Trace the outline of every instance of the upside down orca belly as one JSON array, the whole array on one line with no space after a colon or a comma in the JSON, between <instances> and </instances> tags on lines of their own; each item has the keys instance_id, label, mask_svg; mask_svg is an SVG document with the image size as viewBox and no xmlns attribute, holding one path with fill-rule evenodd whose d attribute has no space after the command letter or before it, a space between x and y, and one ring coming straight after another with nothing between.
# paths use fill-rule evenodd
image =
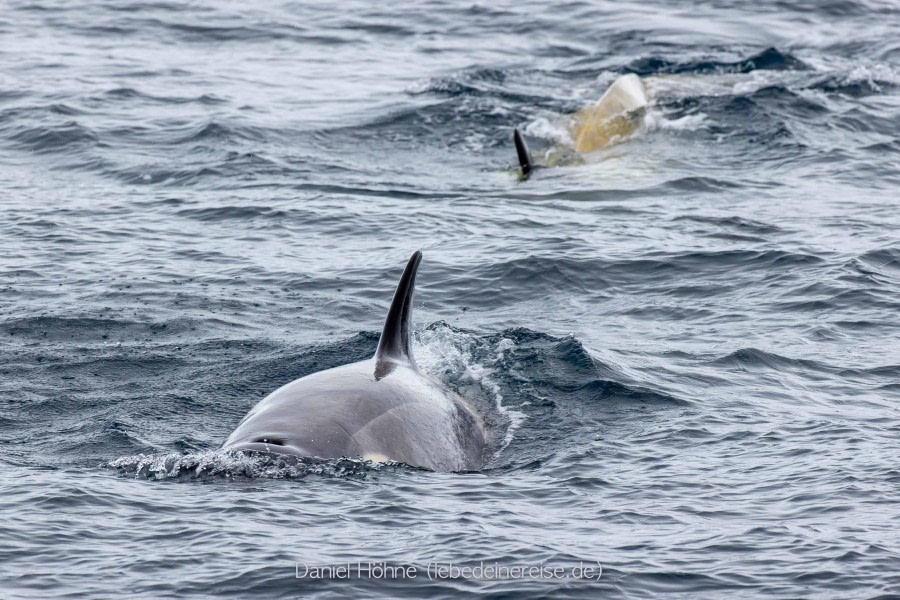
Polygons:
<instances>
[{"instance_id":1,"label":"upside down orca belly","mask_svg":"<svg viewBox=\"0 0 900 600\"><path fill-rule=\"evenodd\" d=\"M558 144L547 151L540 164L535 162L521 133L515 128L513 137L522 178L526 180L535 169L563 164L577 164L583 161L582 156L603 149L635 132L641 126L648 104L647 96L641 79L632 73L620 77L610 86L597 102L578 111L571 119L567 127L569 135L573 141L573 146Z\"/></svg>"},{"instance_id":2,"label":"upside down orca belly","mask_svg":"<svg viewBox=\"0 0 900 600\"><path fill-rule=\"evenodd\" d=\"M641 125L641 118L648 104L644 88L640 79L635 74L628 74L617 79L607 90L597 103L582 109L575 115L572 136L575 143L575 149L580 153L585 154L604 148L613 141L633 133Z\"/></svg>"}]
</instances>

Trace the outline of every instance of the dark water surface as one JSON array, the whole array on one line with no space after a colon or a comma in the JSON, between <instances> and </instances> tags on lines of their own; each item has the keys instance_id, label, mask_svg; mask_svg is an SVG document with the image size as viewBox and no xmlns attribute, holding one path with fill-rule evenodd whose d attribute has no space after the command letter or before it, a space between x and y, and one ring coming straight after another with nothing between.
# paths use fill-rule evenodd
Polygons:
<instances>
[{"instance_id":1,"label":"dark water surface","mask_svg":"<svg viewBox=\"0 0 900 600\"><path fill-rule=\"evenodd\" d=\"M900 210L900 7L894 2L840 0L819 2L374 3L238 2L39 2L0 2L0 592L3 598L169 597L485 597L867 598L900 594ZM446 474L353 461L269 460L216 450L248 409L275 388L299 376L370 356L403 262L418 247L425 252L416 300L417 358L427 372L477 405L489 425L490 457L482 473ZM640 132L582 163L542 171L525 184L514 175L511 127L522 127L537 154L566 142L565 117L597 97L618 74L642 76L653 100ZM427 564L477 565L480 561L507 566L601 564L600 580L552 578L427 578ZM332 565L378 562L419 568L417 578L295 578L295 564Z\"/></svg>"}]
</instances>

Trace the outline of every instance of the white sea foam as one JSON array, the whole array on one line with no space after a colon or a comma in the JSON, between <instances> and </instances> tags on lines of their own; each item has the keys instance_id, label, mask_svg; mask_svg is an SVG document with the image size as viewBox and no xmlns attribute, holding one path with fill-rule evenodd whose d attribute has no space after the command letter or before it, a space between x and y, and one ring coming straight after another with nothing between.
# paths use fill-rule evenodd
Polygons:
<instances>
[{"instance_id":1,"label":"white sea foam","mask_svg":"<svg viewBox=\"0 0 900 600\"><path fill-rule=\"evenodd\" d=\"M121 457L110 462L106 466L119 470L125 474L131 474L135 477L155 480L174 479L196 479L208 477L218 477L233 478L237 477L279 479L297 479L312 475L331 477L364 476L369 471L394 466L399 463L376 464L371 461L350 458L328 459L275 455L220 449L186 453L141 454Z\"/></svg>"},{"instance_id":2,"label":"white sea foam","mask_svg":"<svg viewBox=\"0 0 900 600\"><path fill-rule=\"evenodd\" d=\"M845 77L843 82L848 85L858 83L866 83L874 90L878 92L883 92L881 84L885 82L892 84L900 83L900 77L897 70L890 66L882 63L877 63L872 65L860 65L852 69Z\"/></svg>"},{"instance_id":3,"label":"white sea foam","mask_svg":"<svg viewBox=\"0 0 900 600\"><path fill-rule=\"evenodd\" d=\"M547 116L541 116L529 123L523 130L527 135L547 140L554 143L566 146L574 146L574 141L571 137L567 124L567 117L558 116L552 120Z\"/></svg>"}]
</instances>

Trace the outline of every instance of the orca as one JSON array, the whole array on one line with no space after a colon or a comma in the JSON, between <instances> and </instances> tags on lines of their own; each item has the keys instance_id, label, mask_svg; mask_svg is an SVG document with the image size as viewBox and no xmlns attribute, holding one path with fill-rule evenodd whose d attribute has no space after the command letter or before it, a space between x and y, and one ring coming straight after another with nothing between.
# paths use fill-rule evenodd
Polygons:
<instances>
[{"instance_id":1,"label":"orca","mask_svg":"<svg viewBox=\"0 0 900 600\"><path fill-rule=\"evenodd\" d=\"M574 115L569 132L574 142L574 149L582 155L602 149L634 132L640 125L648 104L644 86L639 77L633 74L626 74L615 80L596 103L580 110ZM518 129L514 129L513 138L523 179L527 179L537 166L534 162L523 137Z\"/></svg>"},{"instance_id":2,"label":"orca","mask_svg":"<svg viewBox=\"0 0 900 600\"><path fill-rule=\"evenodd\" d=\"M416 274L423 254L418 250L410 258L397 286L374 358L314 373L284 385L259 402L244 418L223 444L224 449L324 458L356 457L375 462L395 461L440 472L478 471L483 467L485 443L484 424L478 413L458 395L440 386L418 369L411 350L411 316Z\"/></svg>"}]
</instances>

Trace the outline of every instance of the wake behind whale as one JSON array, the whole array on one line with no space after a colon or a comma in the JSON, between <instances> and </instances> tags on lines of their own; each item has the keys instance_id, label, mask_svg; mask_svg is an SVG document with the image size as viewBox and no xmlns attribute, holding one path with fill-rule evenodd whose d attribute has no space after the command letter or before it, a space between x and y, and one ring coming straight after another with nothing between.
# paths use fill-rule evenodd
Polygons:
<instances>
[{"instance_id":1,"label":"wake behind whale","mask_svg":"<svg viewBox=\"0 0 900 600\"><path fill-rule=\"evenodd\" d=\"M482 419L461 397L441 388L418 370L411 351L410 326L415 278L422 254L417 251L409 260L394 295L375 356L371 359L315 373L287 384L266 397L250 411L224 443L223 448L323 458L359 457L377 462L396 461L437 471L472 471L482 468L485 440Z\"/></svg>"}]
</instances>

